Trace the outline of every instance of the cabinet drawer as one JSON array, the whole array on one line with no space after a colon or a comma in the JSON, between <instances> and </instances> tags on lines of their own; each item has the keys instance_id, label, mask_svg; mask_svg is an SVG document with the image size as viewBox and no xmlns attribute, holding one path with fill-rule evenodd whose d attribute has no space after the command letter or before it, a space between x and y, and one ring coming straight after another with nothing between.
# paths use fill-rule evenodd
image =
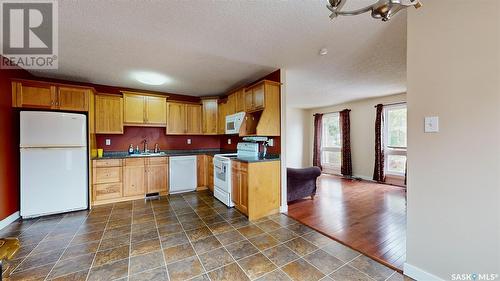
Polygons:
<instances>
[{"instance_id":1,"label":"cabinet drawer","mask_svg":"<svg viewBox=\"0 0 500 281\"><path fill-rule=\"evenodd\" d=\"M151 165L168 164L168 157L153 157L149 158L149 164Z\"/></svg>"},{"instance_id":2,"label":"cabinet drawer","mask_svg":"<svg viewBox=\"0 0 500 281\"><path fill-rule=\"evenodd\" d=\"M121 182L122 168L120 167L109 167L107 168L98 168L96 169L95 178L95 182L93 183L97 184L112 183Z\"/></svg>"},{"instance_id":3,"label":"cabinet drawer","mask_svg":"<svg viewBox=\"0 0 500 281\"><path fill-rule=\"evenodd\" d=\"M145 164L145 158L126 158L128 159L124 159L124 165L127 166L144 166Z\"/></svg>"},{"instance_id":4,"label":"cabinet drawer","mask_svg":"<svg viewBox=\"0 0 500 281\"><path fill-rule=\"evenodd\" d=\"M95 160L95 167L99 168L102 167L120 167L122 164L122 160L120 159L107 159L105 160Z\"/></svg>"},{"instance_id":5,"label":"cabinet drawer","mask_svg":"<svg viewBox=\"0 0 500 281\"><path fill-rule=\"evenodd\" d=\"M99 201L100 200L106 200L110 199L119 198L122 196L122 183L113 183L109 184L98 184L94 185L94 188L95 200Z\"/></svg>"}]
</instances>

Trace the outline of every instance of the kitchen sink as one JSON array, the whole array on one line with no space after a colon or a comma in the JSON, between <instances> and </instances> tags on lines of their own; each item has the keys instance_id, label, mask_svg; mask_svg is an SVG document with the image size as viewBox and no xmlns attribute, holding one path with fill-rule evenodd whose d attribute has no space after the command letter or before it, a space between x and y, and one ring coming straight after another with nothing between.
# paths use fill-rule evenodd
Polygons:
<instances>
[{"instance_id":1,"label":"kitchen sink","mask_svg":"<svg viewBox=\"0 0 500 281\"><path fill-rule=\"evenodd\" d=\"M158 153L146 153L134 154L128 155L131 157L146 157L163 156L167 154L164 152L160 152Z\"/></svg>"}]
</instances>

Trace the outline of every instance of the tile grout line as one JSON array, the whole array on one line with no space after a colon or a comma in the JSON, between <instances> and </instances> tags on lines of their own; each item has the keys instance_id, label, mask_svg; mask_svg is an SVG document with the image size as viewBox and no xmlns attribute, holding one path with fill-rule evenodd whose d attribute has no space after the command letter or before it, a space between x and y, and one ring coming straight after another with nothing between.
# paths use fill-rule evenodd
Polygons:
<instances>
[{"instance_id":1,"label":"tile grout line","mask_svg":"<svg viewBox=\"0 0 500 281\"><path fill-rule=\"evenodd\" d=\"M44 280L49 280L48 278L58 263L61 259L71 243L75 238L77 236L78 230L83 223L82 221L78 227L76 231L67 245L64 249L64 250L61 254L61 255L55 263L54 265L49 272ZM85 218L86 219L87 219L90 213L90 211ZM62 218L64 219L66 216L66 215ZM73 273L75 272L70 272L69 274ZM58 225L60 223L59 221ZM68 275L66 274L64 274L64 275ZM89 270L90 272L90 267Z\"/></svg>"},{"instance_id":2,"label":"tile grout line","mask_svg":"<svg viewBox=\"0 0 500 281\"><path fill-rule=\"evenodd\" d=\"M92 262L86 277L85 280L88 281L88 279L93 268L93 266L95 262L96 257L103 239L102 239L103 237L100 238L95 254ZM115 208L115 204L113 204L111 208L110 212L106 221L106 224L103 231L103 236L108 226L112 213L113 209ZM95 208L94 209L95 211Z\"/></svg>"},{"instance_id":3,"label":"tile grout line","mask_svg":"<svg viewBox=\"0 0 500 281\"><path fill-rule=\"evenodd\" d=\"M170 280L170 276L168 270L164 252L163 245L159 231L158 223L156 217L156 213L154 208L153 206L155 205L152 205L154 219L157 230L158 238L160 245L160 250L163 258L163 262L167 276L168 280ZM167 195L166 199L169 204L168 205L169 209L171 208L170 205L170 200L169 202L168 197ZM172 212L173 210L175 215L175 212L172 208ZM161 197L160 198L161 200Z\"/></svg>"}]
</instances>

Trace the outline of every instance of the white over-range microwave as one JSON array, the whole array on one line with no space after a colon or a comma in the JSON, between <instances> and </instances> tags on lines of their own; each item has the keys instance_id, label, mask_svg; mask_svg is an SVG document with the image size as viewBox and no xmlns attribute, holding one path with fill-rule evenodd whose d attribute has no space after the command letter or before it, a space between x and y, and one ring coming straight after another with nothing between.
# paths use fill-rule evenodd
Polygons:
<instances>
[{"instance_id":1,"label":"white over-range microwave","mask_svg":"<svg viewBox=\"0 0 500 281\"><path fill-rule=\"evenodd\" d=\"M245 112L241 112L226 116L225 129L225 134L238 134L240 130L240 128L244 120L245 116Z\"/></svg>"}]
</instances>

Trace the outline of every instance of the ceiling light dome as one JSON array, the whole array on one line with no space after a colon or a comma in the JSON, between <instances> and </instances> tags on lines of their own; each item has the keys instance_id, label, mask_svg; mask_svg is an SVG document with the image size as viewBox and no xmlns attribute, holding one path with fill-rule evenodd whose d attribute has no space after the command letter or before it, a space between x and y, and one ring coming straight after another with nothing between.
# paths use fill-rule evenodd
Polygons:
<instances>
[{"instance_id":1,"label":"ceiling light dome","mask_svg":"<svg viewBox=\"0 0 500 281\"><path fill-rule=\"evenodd\" d=\"M144 71L138 71L132 73L132 77L136 80L144 84L151 85L161 85L166 83L170 81L170 79L166 76L162 74L154 72Z\"/></svg>"},{"instance_id":2,"label":"ceiling light dome","mask_svg":"<svg viewBox=\"0 0 500 281\"><path fill-rule=\"evenodd\" d=\"M329 18L333 19L340 15L358 15L367 12L371 12L372 17L378 19L382 19L382 21L386 21L390 20L392 16L401 10L413 6L416 8L420 8L423 5L417 0L379 0L375 3L367 7L356 10L350 11L341 11L342 8L347 1L348 0L329 0L329 5L326 6L332 13Z\"/></svg>"}]
</instances>

